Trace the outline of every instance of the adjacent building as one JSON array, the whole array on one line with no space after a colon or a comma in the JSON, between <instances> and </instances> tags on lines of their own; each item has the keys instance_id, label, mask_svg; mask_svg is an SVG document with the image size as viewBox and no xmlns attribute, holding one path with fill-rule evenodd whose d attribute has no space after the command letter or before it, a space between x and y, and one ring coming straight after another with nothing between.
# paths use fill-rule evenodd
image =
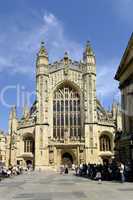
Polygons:
<instances>
[{"instance_id":1,"label":"adjacent building","mask_svg":"<svg viewBox=\"0 0 133 200\"><path fill-rule=\"evenodd\" d=\"M107 162L114 157L114 137L118 127L121 126L120 119L121 121L119 110L116 104L112 106L112 110L108 111L102 106L96 95L96 59L92 48L89 42L87 42L83 54L82 61L75 61L70 58L67 51L62 59L51 64L49 63L49 59L47 51L43 42L37 55L36 66L36 99L31 108L25 106L22 118L18 120L15 107L11 110L9 118L8 154L7 159L11 165L18 164L25 166L31 164L37 169L42 169L48 167L58 168L62 164L72 165L70 164L74 163L77 165L81 163L98 163Z\"/></svg>"},{"instance_id":2,"label":"adjacent building","mask_svg":"<svg viewBox=\"0 0 133 200\"><path fill-rule=\"evenodd\" d=\"M6 143L7 140L5 135L1 130L0 132L0 165L3 164L7 163L6 162L6 146L7 148Z\"/></svg>"},{"instance_id":3,"label":"adjacent building","mask_svg":"<svg viewBox=\"0 0 133 200\"><path fill-rule=\"evenodd\" d=\"M120 160L125 161L123 162L132 161L133 163L133 33L129 41L126 49L120 63L119 67L115 76L115 79L119 81L119 87L121 91L121 95L122 113L122 132L118 132L117 135L118 137L116 138L117 146L117 153L119 156Z\"/></svg>"}]
</instances>

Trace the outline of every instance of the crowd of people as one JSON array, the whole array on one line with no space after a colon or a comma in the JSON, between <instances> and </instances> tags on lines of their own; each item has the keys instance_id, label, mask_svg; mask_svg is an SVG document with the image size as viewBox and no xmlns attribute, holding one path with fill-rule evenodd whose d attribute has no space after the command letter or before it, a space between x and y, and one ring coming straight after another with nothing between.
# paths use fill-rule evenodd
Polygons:
<instances>
[{"instance_id":1,"label":"crowd of people","mask_svg":"<svg viewBox=\"0 0 133 200\"><path fill-rule=\"evenodd\" d=\"M19 165L16 165L12 166L12 165L7 168L7 167L3 165L1 166L0 167L0 182L3 178L10 177L22 174L24 171L31 171L32 170L31 166L28 166L25 168Z\"/></svg>"},{"instance_id":2,"label":"crowd of people","mask_svg":"<svg viewBox=\"0 0 133 200\"><path fill-rule=\"evenodd\" d=\"M82 164L82 163L78 166L72 163L71 170L75 171L76 176L80 176L89 178L93 180L98 180L100 183L102 180L109 181L113 181L113 180L117 181L121 181L122 183L126 181L133 181L133 174L132 167L129 163L125 164L124 164L121 162L116 162L115 160L110 163L98 164L85 164L87 163ZM8 168L4 166L0 166L0 180L1 182L2 178L14 176L22 174L25 171L32 171L33 169L31 165L27 165L26 169L19 165L13 165L15 166L11 166ZM67 166L69 165L61 165L60 168L60 174L68 174L69 172L70 167Z\"/></svg>"},{"instance_id":3,"label":"crowd of people","mask_svg":"<svg viewBox=\"0 0 133 200\"><path fill-rule=\"evenodd\" d=\"M132 172L129 164L125 165L124 164L120 162L112 161L113 162L106 164L108 163L100 164L80 164L80 165L75 167L75 169L76 175L81 176L87 177L93 180L97 180L101 181L103 180L110 181L114 180L117 181L121 181L122 183L126 181L130 181L131 179L131 174Z\"/></svg>"}]
</instances>

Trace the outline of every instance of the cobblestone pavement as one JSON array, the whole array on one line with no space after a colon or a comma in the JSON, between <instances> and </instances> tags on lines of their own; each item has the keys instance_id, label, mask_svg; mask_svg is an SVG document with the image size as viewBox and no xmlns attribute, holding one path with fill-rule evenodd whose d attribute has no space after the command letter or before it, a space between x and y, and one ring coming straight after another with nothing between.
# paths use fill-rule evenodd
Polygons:
<instances>
[{"instance_id":1,"label":"cobblestone pavement","mask_svg":"<svg viewBox=\"0 0 133 200\"><path fill-rule=\"evenodd\" d=\"M18 176L13 178L3 180L0 184L0 200L105 200L133 200L133 183L126 183L122 184L120 183L106 182L102 182L102 184L98 184L97 182L82 178L78 177L76 177L73 175L61 175L57 173L48 171L44 172L31 172L27 174Z\"/></svg>"}]
</instances>

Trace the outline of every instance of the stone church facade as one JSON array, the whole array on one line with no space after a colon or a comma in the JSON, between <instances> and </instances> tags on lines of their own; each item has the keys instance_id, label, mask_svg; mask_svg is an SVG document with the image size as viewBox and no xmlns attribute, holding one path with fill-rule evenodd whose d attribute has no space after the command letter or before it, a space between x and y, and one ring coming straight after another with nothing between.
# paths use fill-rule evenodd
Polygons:
<instances>
[{"instance_id":1,"label":"stone church facade","mask_svg":"<svg viewBox=\"0 0 133 200\"><path fill-rule=\"evenodd\" d=\"M35 169L43 169L49 167L56 168L63 164L71 165L73 163L77 165L81 163L100 163L109 161L110 159L114 157L114 136L117 129L121 128L121 114L117 105L113 104L111 111L106 111L102 106L96 96L96 62L93 50L89 42L87 42L83 55L83 61L78 62L70 59L67 53L65 53L64 58L51 64L49 64L48 54L43 42L37 55L36 66L36 100L29 110L26 106L24 109L22 118L18 120L15 107L11 110L9 118L8 152L7 160L8 160L10 164L20 164L25 166L29 163L33 165Z\"/></svg>"}]
</instances>

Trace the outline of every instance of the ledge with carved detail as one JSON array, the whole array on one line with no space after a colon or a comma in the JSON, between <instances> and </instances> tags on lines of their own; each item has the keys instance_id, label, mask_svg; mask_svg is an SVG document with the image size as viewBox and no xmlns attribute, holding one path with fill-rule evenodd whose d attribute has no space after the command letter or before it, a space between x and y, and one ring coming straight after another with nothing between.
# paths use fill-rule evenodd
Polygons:
<instances>
[{"instance_id":1,"label":"ledge with carved detail","mask_svg":"<svg viewBox=\"0 0 133 200\"><path fill-rule=\"evenodd\" d=\"M49 137L49 141L54 142L62 142L63 144L64 141L75 142L85 142L85 137L69 137L67 138L63 137L65 138L58 137L54 138L56 137L50 138L52 137Z\"/></svg>"},{"instance_id":2,"label":"ledge with carved detail","mask_svg":"<svg viewBox=\"0 0 133 200\"><path fill-rule=\"evenodd\" d=\"M19 122L18 129L29 127L31 127L35 126L35 122L32 121L28 122L30 121L26 122Z\"/></svg>"},{"instance_id":3,"label":"ledge with carved detail","mask_svg":"<svg viewBox=\"0 0 133 200\"><path fill-rule=\"evenodd\" d=\"M31 152L26 152L22 153L22 154L17 157L19 158L31 158L31 160L34 156L35 155Z\"/></svg>"},{"instance_id":4,"label":"ledge with carved detail","mask_svg":"<svg viewBox=\"0 0 133 200\"><path fill-rule=\"evenodd\" d=\"M100 157L112 157L114 155L112 151L101 151L99 154Z\"/></svg>"},{"instance_id":5,"label":"ledge with carved detail","mask_svg":"<svg viewBox=\"0 0 133 200\"><path fill-rule=\"evenodd\" d=\"M55 146L62 145L79 145L83 144L83 146L85 142L85 138L83 136L82 138L78 137L72 137L68 138L49 138L49 145L57 145Z\"/></svg>"},{"instance_id":6,"label":"ledge with carved detail","mask_svg":"<svg viewBox=\"0 0 133 200\"><path fill-rule=\"evenodd\" d=\"M99 119L98 122L99 125L108 126L116 126L114 120L109 120L103 119Z\"/></svg>"}]
</instances>

